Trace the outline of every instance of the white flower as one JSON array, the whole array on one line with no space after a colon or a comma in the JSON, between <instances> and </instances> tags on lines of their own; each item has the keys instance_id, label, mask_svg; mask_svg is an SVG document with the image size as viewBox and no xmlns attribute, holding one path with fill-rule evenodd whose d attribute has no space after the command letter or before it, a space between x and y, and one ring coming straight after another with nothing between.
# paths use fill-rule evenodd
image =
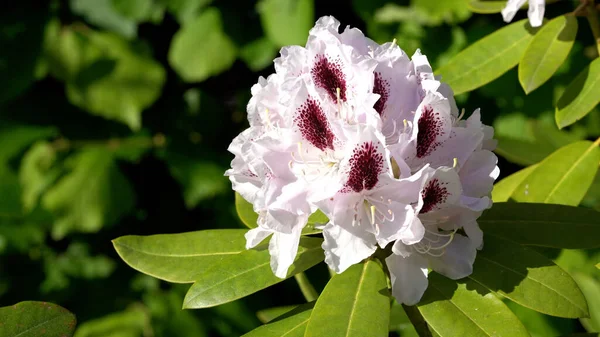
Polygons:
<instances>
[{"instance_id":1,"label":"white flower","mask_svg":"<svg viewBox=\"0 0 600 337\"><path fill-rule=\"evenodd\" d=\"M543 21L545 9L545 0L508 0L507 4L502 11L502 15L505 22L510 22L513 18L518 10L528 1L529 3L528 15L529 21L532 27L537 27L541 26Z\"/></svg>"}]
</instances>

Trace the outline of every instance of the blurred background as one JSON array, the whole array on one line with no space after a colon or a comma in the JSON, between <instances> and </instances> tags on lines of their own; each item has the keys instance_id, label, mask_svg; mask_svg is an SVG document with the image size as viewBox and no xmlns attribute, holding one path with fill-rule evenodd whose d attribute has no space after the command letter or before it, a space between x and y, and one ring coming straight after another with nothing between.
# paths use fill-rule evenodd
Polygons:
<instances>
[{"instance_id":1,"label":"blurred background","mask_svg":"<svg viewBox=\"0 0 600 337\"><path fill-rule=\"evenodd\" d=\"M78 315L78 337L240 336L261 324L255 312L274 306L298 304L304 301L293 279L233 303L210 309L181 311L182 301L188 286L168 284L134 271L119 259L110 241L125 234L146 235L243 226L235 213L233 192L224 173L233 157L225 150L233 138L247 126L245 107L259 75L266 76L274 71L272 62L281 46L305 43L309 30L319 16L333 15L345 25L357 27L378 43L394 40L410 55L419 47L436 69L474 41L506 25L500 15L471 14L465 0L364 0L342 1L308 0L27 0L4 2L0 17L0 307L26 300L40 300L58 303ZM502 177L539 161L559 147L581 139L596 139L600 134L600 112L596 110L567 130L559 131L554 123L554 103L566 86L597 54L585 20L572 52L556 77L526 97L518 83L516 68L479 90L457 96L457 102L469 112L480 106L484 122L495 126ZM557 336L586 328L600 332L600 275L587 267L600 261L598 251L547 251L543 251L575 275L589 300L593 317L582 321L553 318L511 304L534 336ZM417 336L397 306L393 315L391 336ZM546 7L546 18L572 11L576 2L564 0ZM600 183L598 176L582 205L600 210ZM320 291L326 283L328 274L323 263L307 273ZM526 17L524 11L514 20Z\"/></svg>"}]
</instances>

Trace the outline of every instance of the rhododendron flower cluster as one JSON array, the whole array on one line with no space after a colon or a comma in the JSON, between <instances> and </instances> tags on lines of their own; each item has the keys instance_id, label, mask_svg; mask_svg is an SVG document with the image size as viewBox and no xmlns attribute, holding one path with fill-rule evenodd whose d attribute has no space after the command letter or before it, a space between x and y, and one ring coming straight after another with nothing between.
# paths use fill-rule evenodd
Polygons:
<instances>
[{"instance_id":1,"label":"rhododendron flower cluster","mask_svg":"<svg viewBox=\"0 0 600 337\"><path fill-rule=\"evenodd\" d=\"M302 230L313 212L320 210L330 219L323 227L325 261L331 269L338 273L370 256L378 249L386 249L389 255L385 260L391 279L393 296L401 303L416 304L426 289L429 268L455 280L469 275L478 249L482 247L483 235L476 221L484 209L491 207L490 192L498 175L497 158L491 151L495 146L492 128L481 124L478 110L465 119L456 106L451 89L434 76L426 56L417 51L411 58L394 42L379 45L355 28L347 28L339 34L339 22L332 17L322 17L310 31L306 46L284 47L275 62L275 73L254 85L247 110L250 127L234 139L229 149L235 156L227 173L235 190L251 203L258 214L258 225L246 234L247 248L252 248L270 236L269 247L272 271L283 279L296 256Z\"/></svg>"}]
</instances>

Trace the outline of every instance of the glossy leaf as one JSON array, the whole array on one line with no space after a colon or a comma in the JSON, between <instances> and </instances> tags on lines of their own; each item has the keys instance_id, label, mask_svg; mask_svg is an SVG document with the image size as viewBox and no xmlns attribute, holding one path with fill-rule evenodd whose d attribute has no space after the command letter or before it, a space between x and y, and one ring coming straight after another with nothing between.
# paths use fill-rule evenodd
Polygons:
<instances>
[{"instance_id":1,"label":"glossy leaf","mask_svg":"<svg viewBox=\"0 0 600 337\"><path fill-rule=\"evenodd\" d=\"M181 78L187 82L199 82L224 71L232 65L236 58L236 48L234 44L227 35L223 32L223 24L220 12L215 8L210 8L203 11L202 14L181 28L174 36L169 50L168 57L169 63Z\"/></svg>"},{"instance_id":2,"label":"glossy leaf","mask_svg":"<svg viewBox=\"0 0 600 337\"><path fill-rule=\"evenodd\" d=\"M475 13L486 14L500 13L506 5L506 1L494 1L476 0L472 0L468 2L468 8Z\"/></svg>"},{"instance_id":3,"label":"glossy leaf","mask_svg":"<svg viewBox=\"0 0 600 337\"><path fill-rule=\"evenodd\" d=\"M568 206L544 204L510 203L495 203L493 207L483 213L478 222L484 233L501 236L515 242L526 245L540 246L556 248L573 249L587 249L600 247L600 218L595 210Z\"/></svg>"},{"instance_id":4,"label":"glossy leaf","mask_svg":"<svg viewBox=\"0 0 600 337\"><path fill-rule=\"evenodd\" d=\"M149 313L142 307L133 307L125 311L113 313L102 317L87 321L82 324L78 327L74 337L97 337L106 336L129 337L135 337L142 336L147 327L150 323Z\"/></svg>"},{"instance_id":5,"label":"glossy leaf","mask_svg":"<svg viewBox=\"0 0 600 337\"><path fill-rule=\"evenodd\" d=\"M529 44L519 64L519 81L522 87L527 94L534 90L550 79L557 70L565 61L573 45L578 30L577 17L570 15L564 15L545 23Z\"/></svg>"},{"instance_id":6,"label":"glossy leaf","mask_svg":"<svg viewBox=\"0 0 600 337\"><path fill-rule=\"evenodd\" d=\"M589 306L590 318L581 318L580 321L587 331L600 331L600 280L584 273L574 273L573 276L586 298Z\"/></svg>"},{"instance_id":7,"label":"glossy leaf","mask_svg":"<svg viewBox=\"0 0 600 337\"><path fill-rule=\"evenodd\" d=\"M270 308L258 311L256 314L257 318L263 323L267 323L284 314L291 311L292 310L297 307L299 306L297 305L293 305L289 306L283 306Z\"/></svg>"},{"instance_id":8,"label":"glossy leaf","mask_svg":"<svg viewBox=\"0 0 600 337\"><path fill-rule=\"evenodd\" d=\"M529 334L518 319L503 302L481 285L468 279L459 282L448 279L436 273L430 273L428 287L418 305L418 309L426 320L431 329L441 337L458 336L470 337L475 336L495 336L528 337Z\"/></svg>"},{"instance_id":9,"label":"glossy leaf","mask_svg":"<svg viewBox=\"0 0 600 337\"><path fill-rule=\"evenodd\" d=\"M283 281L274 275L270 266L270 255L266 245L260 245L259 247L229 256L214 264L195 277L196 281L185 296L183 308L203 308L210 307L233 301ZM311 238L301 238L297 256L294 263L288 271L288 278L311 267L322 261L324 257L321 245L323 239Z\"/></svg>"},{"instance_id":10,"label":"glossy leaf","mask_svg":"<svg viewBox=\"0 0 600 337\"><path fill-rule=\"evenodd\" d=\"M305 333L306 327L311 315L313 306L315 305L315 302L310 302L288 311L279 317L264 325L242 336L245 337L303 337Z\"/></svg>"},{"instance_id":11,"label":"glossy leaf","mask_svg":"<svg viewBox=\"0 0 600 337\"><path fill-rule=\"evenodd\" d=\"M504 178L495 184L492 193L492 199L495 203L500 202L504 202L508 201L515 190L521 183L536 167L536 165L532 165L519 171L512 174Z\"/></svg>"},{"instance_id":12,"label":"glossy leaf","mask_svg":"<svg viewBox=\"0 0 600 337\"><path fill-rule=\"evenodd\" d=\"M600 103L600 58L596 58L582 71L578 75L567 87L558 101L556 107L556 123L559 128L563 128L576 122L585 116L596 106Z\"/></svg>"},{"instance_id":13,"label":"glossy leaf","mask_svg":"<svg viewBox=\"0 0 600 337\"><path fill-rule=\"evenodd\" d=\"M72 336L75 329L76 321L75 316L67 310L57 305L51 303L43 302L26 301L18 303L14 305L0 308L0 314L1 320L0 337L37 337L41 336L50 337L65 337Z\"/></svg>"},{"instance_id":14,"label":"glossy leaf","mask_svg":"<svg viewBox=\"0 0 600 337\"><path fill-rule=\"evenodd\" d=\"M419 335L415 329L401 304L400 305L397 301L393 301L390 311L390 331L395 331L399 333L403 337L419 337Z\"/></svg>"},{"instance_id":15,"label":"glossy leaf","mask_svg":"<svg viewBox=\"0 0 600 337\"><path fill-rule=\"evenodd\" d=\"M257 5L257 10L259 13L262 26L266 36L276 45L282 46L291 45L305 45L307 38L306 34L310 30L314 23L314 0L261 0Z\"/></svg>"},{"instance_id":16,"label":"glossy leaf","mask_svg":"<svg viewBox=\"0 0 600 337\"><path fill-rule=\"evenodd\" d=\"M486 84L497 78L518 64L527 46L537 30L530 26L528 20L521 20L505 27L479 40L462 51L446 64L438 70L437 74L442 76L443 81L448 83L456 95L457 94L473 90Z\"/></svg>"},{"instance_id":17,"label":"glossy leaf","mask_svg":"<svg viewBox=\"0 0 600 337\"><path fill-rule=\"evenodd\" d=\"M559 204L577 206L581 201L594 180L600 159L600 149L597 143L586 141L581 141L566 146L556 151L544 160L521 182L512 195L513 199L520 202L535 202Z\"/></svg>"},{"instance_id":18,"label":"glossy leaf","mask_svg":"<svg viewBox=\"0 0 600 337\"><path fill-rule=\"evenodd\" d=\"M213 265L231 256L245 251L245 240L244 235L247 231L243 229L221 229L217 230L207 230L176 234L167 234L147 236L126 236L113 240L113 244L120 257L131 267L141 272L166 281L177 283L192 283L204 272Z\"/></svg>"},{"instance_id":19,"label":"glossy leaf","mask_svg":"<svg viewBox=\"0 0 600 337\"><path fill-rule=\"evenodd\" d=\"M245 200L240 194L236 192L235 195L235 202L236 210L241 221L249 228L253 228L257 226L258 214L254 212L252 204ZM302 232L303 235L307 235L321 233L322 230L315 228L315 226L320 225L326 224L329 220L326 215L319 210L318 210L310 216L306 225Z\"/></svg>"},{"instance_id":20,"label":"glossy leaf","mask_svg":"<svg viewBox=\"0 0 600 337\"><path fill-rule=\"evenodd\" d=\"M485 237L485 248L477 254L472 274L468 277L490 290L502 295L523 306L549 315L568 318L588 317L588 310L585 298L570 275L547 258L539 253L516 243L493 235L488 232Z\"/></svg>"},{"instance_id":21,"label":"glossy leaf","mask_svg":"<svg viewBox=\"0 0 600 337\"><path fill-rule=\"evenodd\" d=\"M42 205L56 216L52 231L53 238L60 239L69 233L74 231L90 233L96 232L104 225L112 225L133 208L134 202L134 192L127 179L119 170L111 153L107 150L99 148L79 152L67 159L65 165L70 171L42 196ZM91 175L95 179L90 179Z\"/></svg>"},{"instance_id":22,"label":"glossy leaf","mask_svg":"<svg viewBox=\"0 0 600 337\"><path fill-rule=\"evenodd\" d=\"M370 336L374 337L381 336L388 336L390 309L389 294L386 276L380 264L373 260L367 260L362 263L353 265L342 273L334 276L329 282L317 300L306 329L305 337L337 336L356 337Z\"/></svg>"}]
</instances>

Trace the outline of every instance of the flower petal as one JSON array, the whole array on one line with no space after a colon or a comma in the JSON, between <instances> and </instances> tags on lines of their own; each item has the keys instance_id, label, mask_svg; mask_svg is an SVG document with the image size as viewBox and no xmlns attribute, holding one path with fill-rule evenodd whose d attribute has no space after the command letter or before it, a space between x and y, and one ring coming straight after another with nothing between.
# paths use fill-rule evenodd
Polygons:
<instances>
[{"instance_id":1,"label":"flower petal","mask_svg":"<svg viewBox=\"0 0 600 337\"><path fill-rule=\"evenodd\" d=\"M275 231L269 243L269 252L271 256L271 260L270 264L273 272L278 278L285 278L287 275L287 271L292 264L297 254L302 227L297 226L293 228L292 232L288 234L276 232Z\"/></svg>"},{"instance_id":2,"label":"flower petal","mask_svg":"<svg viewBox=\"0 0 600 337\"><path fill-rule=\"evenodd\" d=\"M365 231L361 228L349 226L337 225L333 225L330 221L323 230L324 240L322 246L325 252L325 261L331 269L337 273L341 273L352 265L357 263L370 256L376 251L376 241L374 235Z\"/></svg>"},{"instance_id":3,"label":"flower petal","mask_svg":"<svg viewBox=\"0 0 600 337\"><path fill-rule=\"evenodd\" d=\"M428 274L427 261L420 254L413 254L407 257L403 257L398 255L393 254L386 258L386 262L390 275L390 279L392 286L392 294L398 302L408 305L414 305L419 302L428 285L427 274Z\"/></svg>"},{"instance_id":4,"label":"flower petal","mask_svg":"<svg viewBox=\"0 0 600 337\"><path fill-rule=\"evenodd\" d=\"M516 13L520 8L520 7L524 5L527 0L508 0L507 4L501 13L505 22L511 22L514 17Z\"/></svg>"},{"instance_id":5,"label":"flower petal","mask_svg":"<svg viewBox=\"0 0 600 337\"><path fill-rule=\"evenodd\" d=\"M437 272L451 279L459 279L467 276L471 274L473 269L473 265L476 255L476 248L467 237L458 234L454 236L452 243L445 248L445 253L439 257L431 256L427 256L431 268Z\"/></svg>"}]
</instances>

